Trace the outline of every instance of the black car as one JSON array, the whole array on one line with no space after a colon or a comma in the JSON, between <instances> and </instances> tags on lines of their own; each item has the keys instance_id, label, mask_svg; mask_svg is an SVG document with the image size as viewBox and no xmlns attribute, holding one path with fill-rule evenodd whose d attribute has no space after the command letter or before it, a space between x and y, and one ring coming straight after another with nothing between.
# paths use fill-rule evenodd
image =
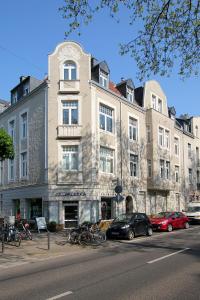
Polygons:
<instances>
[{"instance_id":1,"label":"black car","mask_svg":"<svg viewBox=\"0 0 200 300\"><path fill-rule=\"evenodd\" d=\"M145 213L140 213L136 212L136 213L127 214L123 214L116 218L111 224L106 233L107 234L107 238L126 238L130 240L131 240L138 235L144 235L151 236L153 231L152 230L152 226L149 219Z\"/></svg>"}]
</instances>

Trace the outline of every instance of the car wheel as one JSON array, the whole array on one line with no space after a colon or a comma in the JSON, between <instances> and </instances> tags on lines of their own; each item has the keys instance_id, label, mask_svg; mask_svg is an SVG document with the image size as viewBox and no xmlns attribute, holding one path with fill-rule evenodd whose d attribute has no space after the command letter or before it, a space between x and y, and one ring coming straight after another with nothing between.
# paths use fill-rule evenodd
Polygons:
<instances>
[{"instance_id":1,"label":"car wheel","mask_svg":"<svg viewBox=\"0 0 200 300\"><path fill-rule=\"evenodd\" d=\"M184 224L184 228L187 229L190 227L189 223L187 222L185 223Z\"/></svg>"},{"instance_id":2,"label":"car wheel","mask_svg":"<svg viewBox=\"0 0 200 300\"><path fill-rule=\"evenodd\" d=\"M147 230L147 236L152 236L153 232L152 228L150 227L148 227Z\"/></svg>"},{"instance_id":3,"label":"car wheel","mask_svg":"<svg viewBox=\"0 0 200 300\"><path fill-rule=\"evenodd\" d=\"M167 231L170 232L174 229L173 228L171 224L169 224L167 228Z\"/></svg>"},{"instance_id":4,"label":"car wheel","mask_svg":"<svg viewBox=\"0 0 200 300\"><path fill-rule=\"evenodd\" d=\"M128 240L133 240L135 236L134 232L131 230L129 230L128 233Z\"/></svg>"}]
</instances>

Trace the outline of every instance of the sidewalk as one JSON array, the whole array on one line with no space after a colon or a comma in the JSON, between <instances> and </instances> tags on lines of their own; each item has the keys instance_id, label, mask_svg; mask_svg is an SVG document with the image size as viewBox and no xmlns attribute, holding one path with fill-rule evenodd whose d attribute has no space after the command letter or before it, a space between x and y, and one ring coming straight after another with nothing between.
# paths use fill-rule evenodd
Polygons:
<instances>
[{"instance_id":1,"label":"sidewalk","mask_svg":"<svg viewBox=\"0 0 200 300\"><path fill-rule=\"evenodd\" d=\"M61 256L72 255L81 251L82 252L86 249L78 245L72 245L66 242L66 238L64 232L54 233L50 233L50 248L48 251L48 237L46 232L42 233L33 233L33 240L22 240L20 247L16 247L13 243L13 245L9 244L5 244L4 253L1 252L1 247L2 245L0 241L0 269L8 268L12 266L16 266L21 265L27 263L35 262Z\"/></svg>"}]
</instances>

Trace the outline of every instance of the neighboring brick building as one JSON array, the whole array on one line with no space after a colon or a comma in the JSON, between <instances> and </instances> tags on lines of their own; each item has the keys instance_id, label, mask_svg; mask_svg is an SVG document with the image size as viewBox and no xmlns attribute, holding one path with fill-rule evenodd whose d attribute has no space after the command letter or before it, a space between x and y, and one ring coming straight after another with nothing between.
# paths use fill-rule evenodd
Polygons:
<instances>
[{"instance_id":1,"label":"neighboring brick building","mask_svg":"<svg viewBox=\"0 0 200 300\"><path fill-rule=\"evenodd\" d=\"M110 71L106 61L99 62L90 55L84 52L80 45L74 42L65 42L58 45L53 53L49 55L48 68L48 79L41 81L29 77L21 77L20 82L11 92L11 106L0 115L0 126L4 126L13 138L16 156L14 160L2 163L0 169L0 187L1 215L15 214L20 207L22 216L32 218L42 215L67 227L73 226L86 220L95 221L101 218L114 218L117 212L144 211L148 214L167 209L183 209L191 197L198 197L198 192L200 180L199 173L199 152L200 142L199 138L200 118L184 116L176 118L175 108L168 108L166 96L157 81L147 81L143 87L135 88L132 79L126 80L122 79L120 83L115 84L109 80ZM122 195L124 199L116 203L114 189L118 181L122 184L123 190Z\"/></svg>"}]
</instances>

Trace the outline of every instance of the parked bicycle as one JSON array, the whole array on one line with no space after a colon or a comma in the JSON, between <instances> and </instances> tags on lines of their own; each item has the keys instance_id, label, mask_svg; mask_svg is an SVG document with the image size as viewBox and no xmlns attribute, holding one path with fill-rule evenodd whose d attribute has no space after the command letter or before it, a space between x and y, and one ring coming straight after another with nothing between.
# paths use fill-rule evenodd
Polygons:
<instances>
[{"instance_id":1,"label":"parked bicycle","mask_svg":"<svg viewBox=\"0 0 200 300\"><path fill-rule=\"evenodd\" d=\"M15 245L15 246L19 247L21 243L21 237L18 230L14 225L7 224L2 228L1 237L4 241L4 243L14 243Z\"/></svg>"},{"instance_id":2,"label":"parked bicycle","mask_svg":"<svg viewBox=\"0 0 200 300\"><path fill-rule=\"evenodd\" d=\"M29 229L30 226L29 225L27 221L21 221L23 220L19 221L17 225L19 232L20 235L22 240L26 239L31 240L32 240L32 234Z\"/></svg>"},{"instance_id":3,"label":"parked bicycle","mask_svg":"<svg viewBox=\"0 0 200 300\"><path fill-rule=\"evenodd\" d=\"M101 231L98 223L94 223L84 222L83 224L76 228L72 229L68 232L68 242L75 244L95 246L97 246L101 244L106 241L106 236L105 232Z\"/></svg>"}]
</instances>

